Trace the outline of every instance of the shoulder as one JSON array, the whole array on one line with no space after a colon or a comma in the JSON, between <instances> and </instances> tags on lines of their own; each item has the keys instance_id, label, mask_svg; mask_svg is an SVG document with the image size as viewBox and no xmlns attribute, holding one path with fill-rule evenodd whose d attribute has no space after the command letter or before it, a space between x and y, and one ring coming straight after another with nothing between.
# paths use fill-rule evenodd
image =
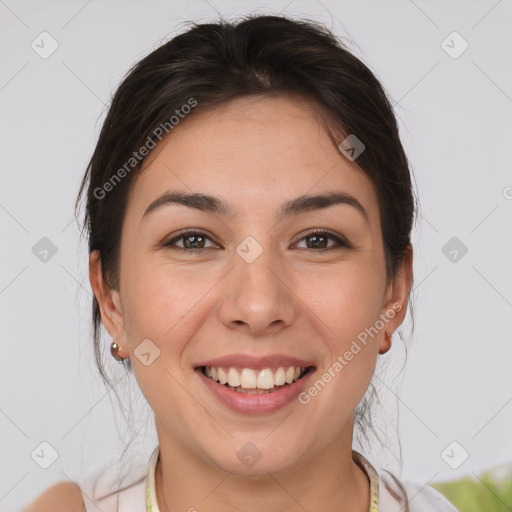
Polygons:
<instances>
[{"instance_id":1,"label":"shoulder","mask_svg":"<svg viewBox=\"0 0 512 512\"><path fill-rule=\"evenodd\" d=\"M443 495L433 488L428 485L409 480L402 480L398 478L392 473L386 470L381 470L379 473L379 500L382 512L392 512L400 510L404 512L459 512L457 508L451 503Z\"/></svg>"},{"instance_id":2,"label":"shoulder","mask_svg":"<svg viewBox=\"0 0 512 512\"><path fill-rule=\"evenodd\" d=\"M22 512L82 512L83 502L82 497L82 493L79 486L72 482L63 481L53 485L42 493L33 501L29 505L24 508Z\"/></svg>"},{"instance_id":3,"label":"shoulder","mask_svg":"<svg viewBox=\"0 0 512 512\"><path fill-rule=\"evenodd\" d=\"M146 510L145 491L147 461L144 465L132 462L126 465L117 463L106 465L91 473L86 474L82 479L80 487L87 510L100 510L104 512L113 512L129 510Z\"/></svg>"},{"instance_id":4,"label":"shoulder","mask_svg":"<svg viewBox=\"0 0 512 512\"><path fill-rule=\"evenodd\" d=\"M104 512L115 512L119 510L146 510L146 503L145 488L148 463L146 454L143 453L128 460L111 460L92 471L86 473L79 479L79 483L65 481L57 483L45 491L26 507L21 512L82 512L86 510L100 510Z\"/></svg>"}]
</instances>

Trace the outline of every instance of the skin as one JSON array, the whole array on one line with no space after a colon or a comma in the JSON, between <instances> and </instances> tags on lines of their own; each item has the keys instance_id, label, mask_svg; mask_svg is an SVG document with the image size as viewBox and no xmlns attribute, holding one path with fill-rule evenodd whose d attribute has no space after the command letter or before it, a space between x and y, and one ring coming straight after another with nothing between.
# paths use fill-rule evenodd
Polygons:
<instances>
[{"instance_id":1,"label":"skin","mask_svg":"<svg viewBox=\"0 0 512 512\"><path fill-rule=\"evenodd\" d=\"M369 507L369 480L351 457L354 410L368 388L379 352L388 351L391 341L384 336L385 329L392 333L403 321L412 278L412 248L393 281L387 281L377 198L372 182L331 143L310 105L303 100L289 97L240 98L207 112L197 112L182 121L152 152L131 189L122 230L119 290L111 289L104 282L97 250L90 255L90 282L101 309L102 320L111 337L121 346L120 357L130 357L137 382L153 410L161 453L156 470L156 492L160 510L256 511L348 510L366 512ZM284 354L314 361L317 371L312 382L332 365L338 355L346 353L356 336L397 303L403 307L307 406L295 401L275 413L249 416L233 412L218 402L193 370L198 361L233 353ZM282 203L301 195L322 193L340 189L354 195L367 211L368 221L350 205L337 205L281 219L276 215ZM140 220L149 204L166 190L206 193L226 200L237 214L231 218L177 205L165 205ZM321 252L306 235L310 228L327 229L348 239L354 248L341 247ZM198 240L179 238L174 249L162 246L184 228L198 228L209 237L197 252L186 252L177 248ZM236 247L249 235L264 249L261 255L250 265L236 253ZM133 352L148 337L161 353L148 367L141 363ZM263 456L251 469L242 464L236 453L248 442L255 444Z\"/></svg>"}]
</instances>

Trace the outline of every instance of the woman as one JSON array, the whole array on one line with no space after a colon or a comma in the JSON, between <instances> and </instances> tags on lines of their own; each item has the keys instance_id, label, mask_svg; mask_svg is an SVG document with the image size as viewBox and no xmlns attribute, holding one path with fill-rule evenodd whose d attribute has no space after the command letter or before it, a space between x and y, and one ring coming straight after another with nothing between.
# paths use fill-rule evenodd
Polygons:
<instances>
[{"instance_id":1,"label":"woman","mask_svg":"<svg viewBox=\"0 0 512 512\"><path fill-rule=\"evenodd\" d=\"M96 355L100 353L100 322L112 337L112 352L134 375L155 416L158 445L144 469L130 472L122 482L103 472L92 475L68 501L76 510L129 511L262 511L456 511L437 491L401 480L387 471L378 471L352 447L354 427L365 423L359 412L379 355L390 350L392 335L404 320L413 279L410 235L415 211L410 173L390 103L376 77L322 26L275 16L253 16L237 23L199 24L155 50L132 69L115 94L78 196L88 194L84 224L88 228Z\"/></svg>"}]
</instances>

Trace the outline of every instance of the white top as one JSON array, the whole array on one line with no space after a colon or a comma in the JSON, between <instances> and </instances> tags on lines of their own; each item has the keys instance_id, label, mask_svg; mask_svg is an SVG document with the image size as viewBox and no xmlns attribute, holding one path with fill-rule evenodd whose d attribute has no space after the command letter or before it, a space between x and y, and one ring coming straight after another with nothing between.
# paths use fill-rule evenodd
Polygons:
<instances>
[{"instance_id":1,"label":"white top","mask_svg":"<svg viewBox=\"0 0 512 512\"><path fill-rule=\"evenodd\" d=\"M87 476L81 484L81 489L84 502L83 512L160 512L157 504L154 483L154 473L159 454L159 445L154 450L147 465L139 465L131 469L128 474L119 480L116 474L119 468L103 468ZM374 468L360 453L353 450L353 459L366 473L371 481L370 494L371 502L369 512L459 512L452 504L437 491L431 487L409 481L402 481L386 469L378 473Z\"/></svg>"}]
</instances>

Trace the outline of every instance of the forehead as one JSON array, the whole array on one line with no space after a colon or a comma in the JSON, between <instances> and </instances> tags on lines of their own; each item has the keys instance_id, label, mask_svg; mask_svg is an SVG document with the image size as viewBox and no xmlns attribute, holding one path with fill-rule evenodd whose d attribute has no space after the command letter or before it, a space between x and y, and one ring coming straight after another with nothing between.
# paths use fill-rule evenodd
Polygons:
<instances>
[{"instance_id":1,"label":"forehead","mask_svg":"<svg viewBox=\"0 0 512 512\"><path fill-rule=\"evenodd\" d=\"M378 220L377 199L372 182L356 164L346 159L331 141L320 121L313 105L299 98L278 97L238 98L205 112L197 112L181 120L147 157L138 177L131 187L128 212L140 218L149 204L166 190L180 190L187 193L198 192L217 196L232 204L237 213L252 213L255 208L276 209L286 200L306 194L318 194L333 190L342 190L356 197L366 210L370 219Z\"/></svg>"}]
</instances>

